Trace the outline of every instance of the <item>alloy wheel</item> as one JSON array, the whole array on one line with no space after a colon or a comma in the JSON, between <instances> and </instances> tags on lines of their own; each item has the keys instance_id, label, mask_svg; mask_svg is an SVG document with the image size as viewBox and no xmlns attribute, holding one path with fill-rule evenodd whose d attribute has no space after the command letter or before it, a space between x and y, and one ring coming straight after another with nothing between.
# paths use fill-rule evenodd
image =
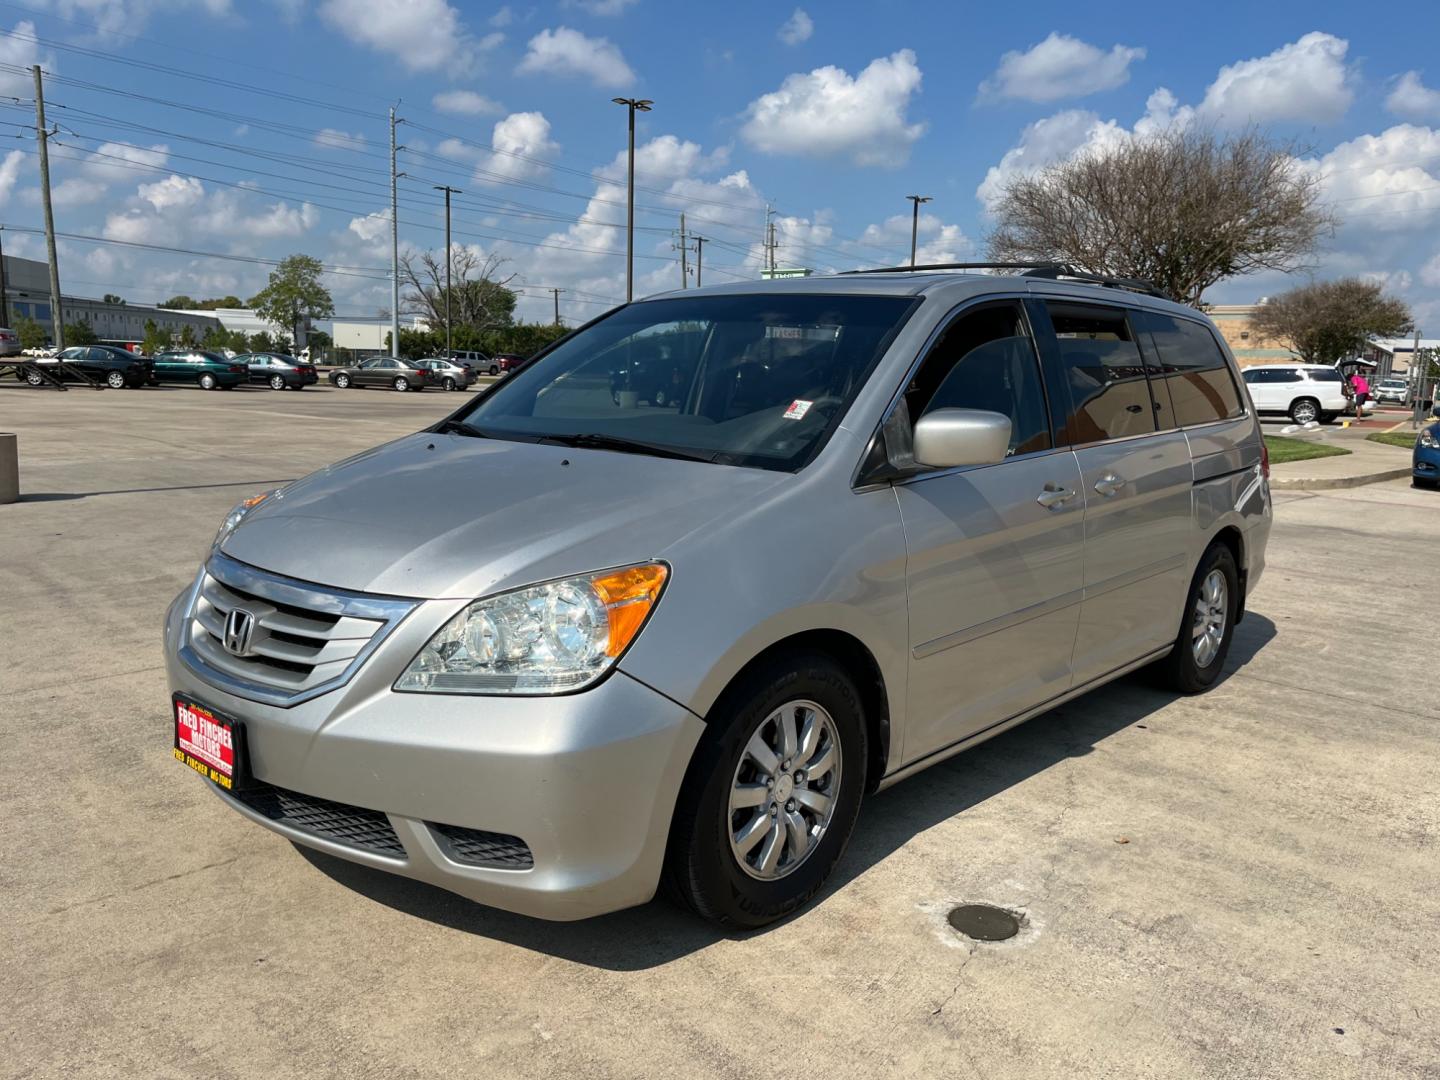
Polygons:
<instances>
[{"instance_id":1,"label":"alloy wheel","mask_svg":"<svg viewBox=\"0 0 1440 1080\"><path fill-rule=\"evenodd\" d=\"M1217 568L1211 570L1202 583L1195 601L1192 628L1192 645L1196 666L1206 669L1216 659L1225 635L1228 618L1228 584L1224 573Z\"/></svg>"},{"instance_id":2,"label":"alloy wheel","mask_svg":"<svg viewBox=\"0 0 1440 1080\"><path fill-rule=\"evenodd\" d=\"M122 372L117 371L113 371L107 374L106 380L108 387L118 389L124 387L124 376Z\"/></svg>"},{"instance_id":3,"label":"alloy wheel","mask_svg":"<svg viewBox=\"0 0 1440 1080\"><path fill-rule=\"evenodd\" d=\"M798 700L783 704L768 715L746 744L732 780L726 815L732 853L742 870L751 877L767 881L783 878L801 866L821 842L834 814L842 776L841 745L832 715L814 701Z\"/></svg>"},{"instance_id":4,"label":"alloy wheel","mask_svg":"<svg viewBox=\"0 0 1440 1080\"><path fill-rule=\"evenodd\" d=\"M1307 424L1315 420L1318 415L1318 409L1312 402L1305 400L1296 403L1292 408L1292 419L1298 424Z\"/></svg>"},{"instance_id":5,"label":"alloy wheel","mask_svg":"<svg viewBox=\"0 0 1440 1080\"><path fill-rule=\"evenodd\" d=\"M280 391L284 389L284 378L277 374L271 377L269 381L272 390Z\"/></svg>"}]
</instances>

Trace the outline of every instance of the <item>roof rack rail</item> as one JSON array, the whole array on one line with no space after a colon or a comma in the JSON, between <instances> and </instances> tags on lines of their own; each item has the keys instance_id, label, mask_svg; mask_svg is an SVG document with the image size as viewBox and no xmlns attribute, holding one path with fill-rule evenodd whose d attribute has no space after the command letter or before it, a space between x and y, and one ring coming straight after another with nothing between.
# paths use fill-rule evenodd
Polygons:
<instances>
[{"instance_id":1,"label":"roof rack rail","mask_svg":"<svg viewBox=\"0 0 1440 1080\"><path fill-rule=\"evenodd\" d=\"M886 267L844 271L846 274L902 273L943 270L1012 270L1021 271L1019 276L1058 281L1066 279L1130 291L1165 299L1173 299L1152 282L1141 279L1093 274L1076 268L1069 264L1057 262L953 262L943 263Z\"/></svg>"}]
</instances>

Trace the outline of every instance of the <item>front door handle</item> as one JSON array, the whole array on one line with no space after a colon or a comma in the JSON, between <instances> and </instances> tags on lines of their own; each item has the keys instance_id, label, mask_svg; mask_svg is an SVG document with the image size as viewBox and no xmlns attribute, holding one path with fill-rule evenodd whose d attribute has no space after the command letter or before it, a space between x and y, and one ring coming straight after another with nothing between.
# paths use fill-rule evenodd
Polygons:
<instances>
[{"instance_id":1,"label":"front door handle","mask_svg":"<svg viewBox=\"0 0 1440 1080\"><path fill-rule=\"evenodd\" d=\"M1037 497L1036 502L1042 506L1051 509L1061 506L1075 495L1075 491L1052 483L1047 483Z\"/></svg>"},{"instance_id":2,"label":"front door handle","mask_svg":"<svg viewBox=\"0 0 1440 1080\"><path fill-rule=\"evenodd\" d=\"M1114 497L1124 486L1126 481L1112 473L1107 473L1099 478L1094 485L1094 489L1099 493L1108 497Z\"/></svg>"}]
</instances>

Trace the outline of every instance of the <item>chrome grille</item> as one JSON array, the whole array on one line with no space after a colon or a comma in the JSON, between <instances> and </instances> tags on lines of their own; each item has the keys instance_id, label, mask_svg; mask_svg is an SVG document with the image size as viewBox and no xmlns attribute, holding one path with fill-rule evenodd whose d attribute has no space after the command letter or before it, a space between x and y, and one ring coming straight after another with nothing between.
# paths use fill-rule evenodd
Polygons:
<instances>
[{"instance_id":1,"label":"chrome grille","mask_svg":"<svg viewBox=\"0 0 1440 1080\"><path fill-rule=\"evenodd\" d=\"M343 684L395 625L415 606L411 601L327 589L260 571L216 552L207 565L194 593L181 657L209 681L241 697L283 705L292 705ZM227 643L227 621L236 610L250 615L247 637L236 652Z\"/></svg>"}]
</instances>

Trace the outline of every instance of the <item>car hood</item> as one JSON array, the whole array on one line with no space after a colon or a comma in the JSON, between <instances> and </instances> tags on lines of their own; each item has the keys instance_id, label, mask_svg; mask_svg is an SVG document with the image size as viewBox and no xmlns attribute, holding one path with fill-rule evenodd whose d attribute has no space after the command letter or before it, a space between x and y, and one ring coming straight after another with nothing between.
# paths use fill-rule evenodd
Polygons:
<instances>
[{"instance_id":1,"label":"car hood","mask_svg":"<svg viewBox=\"0 0 1440 1080\"><path fill-rule=\"evenodd\" d=\"M795 479L790 474L631 454L422 432L367 451L296 481L252 512L221 546L226 555L265 570L306 581L354 591L424 598L471 598L551 578L663 557L675 543Z\"/></svg>"}]
</instances>

